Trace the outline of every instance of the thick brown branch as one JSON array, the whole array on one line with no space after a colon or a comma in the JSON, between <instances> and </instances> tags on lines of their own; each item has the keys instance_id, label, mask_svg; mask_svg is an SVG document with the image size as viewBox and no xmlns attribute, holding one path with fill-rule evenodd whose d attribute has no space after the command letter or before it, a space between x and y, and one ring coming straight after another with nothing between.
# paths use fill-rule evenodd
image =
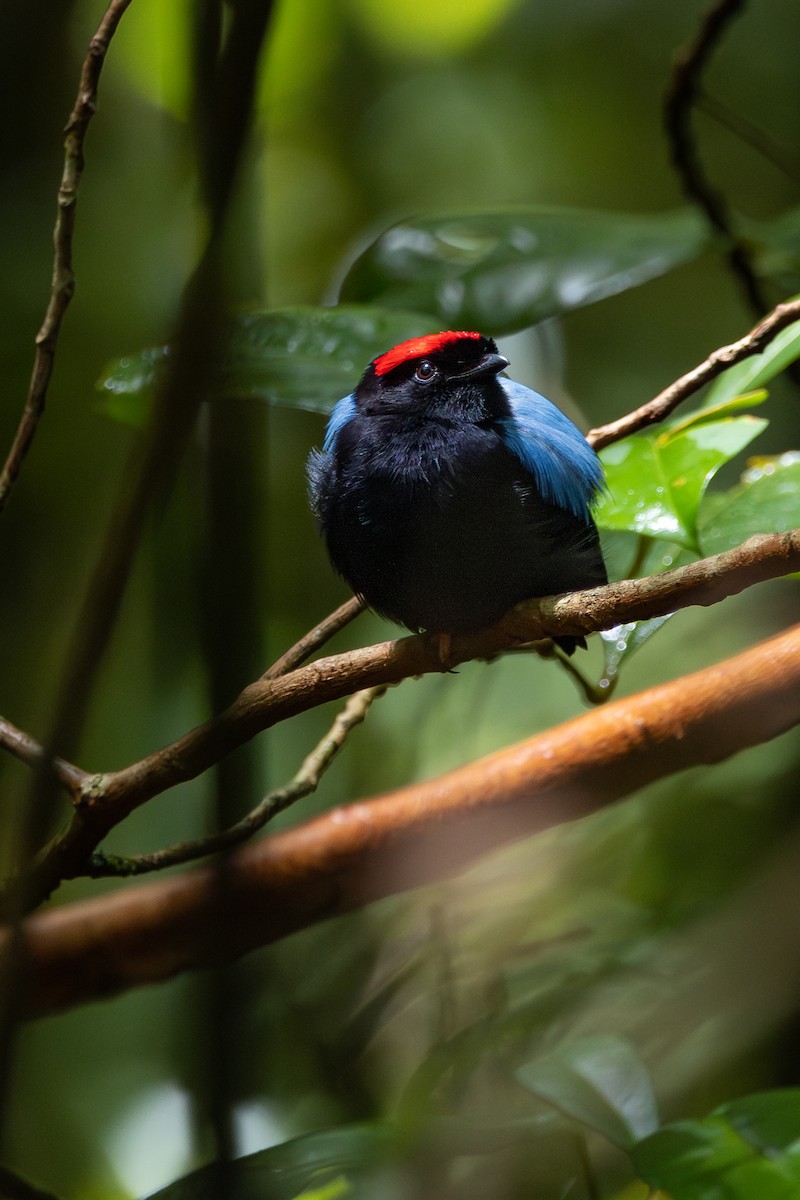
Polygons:
<instances>
[{"instance_id":1,"label":"thick brown branch","mask_svg":"<svg viewBox=\"0 0 800 1200\"><path fill-rule=\"evenodd\" d=\"M641 429L665 419L679 404L734 364L762 351L782 330L800 319L800 300L792 300L777 306L745 336L737 341L713 351L708 357L691 371L679 378L650 401L615 421L592 429L587 435L587 439L596 451Z\"/></svg>"},{"instance_id":2,"label":"thick brown branch","mask_svg":"<svg viewBox=\"0 0 800 1200\"><path fill-rule=\"evenodd\" d=\"M715 763L800 724L800 625L723 663L592 712L546 733L439 778L324 814L308 823L234 853L230 858L225 911L213 911L214 873L210 867L30 917L25 925L29 958L28 1016L56 1011L210 963L215 946L232 959L311 924L418 885L449 876L497 846L596 811L652 781L696 765Z\"/></svg>"},{"instance_id":3,"label":"thick brown branch","mask_svg":"<svg viewBox=\"0 0 800 1200\"><path fill-rule=\"evenodd\" d=\"M630 621L662 615L690 605L708 605L763 580L800 570L800 532L759 535L730 551L660 575L521 604L495 626L478 634L453 637L447 661L442 660L439 641L419 635L323 658L274 680L259 680L248 686L223 713L163 749L115 773L90 778L71 824L48 848L34 873L35 893L43 899L62 881L85 871L90 855L110 830L143 802L180 783L196 777L221 757L268 727L306 710L365 688L392 684L409 677L446 670L468 660L488 657L515 645L553 634L582 634Z\"/></svg>"},{"instance_id":4,"label":"thick brown branch","mask_svg":"<svg viewBox=\"0 0 800 1200\"><path fill-rule=\"evenodd\" d=\"M65 160L58 196L58 209L54 233L54 257L50 297L42 325L37 335L35 355L29 390L15 437L0 476L0 512L4 507L31 444L44 409L61 323L74 292L74 276L72 264L72 246L78 189L84 165L83 146L89 124L96 110L98 85L107 50L121 18L132 0L112 0L90 44L83 64L76 101L65 130Z\"/></svg>"}]
</instances>

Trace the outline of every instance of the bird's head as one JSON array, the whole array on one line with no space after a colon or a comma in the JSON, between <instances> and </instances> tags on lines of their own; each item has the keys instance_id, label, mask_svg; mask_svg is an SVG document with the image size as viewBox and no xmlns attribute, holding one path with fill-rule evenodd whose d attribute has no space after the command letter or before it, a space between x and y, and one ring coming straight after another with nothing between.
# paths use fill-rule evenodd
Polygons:
<instances>
[{"instance_id":1,"label":"bird's head","mask_svg":"<svg viewBox=\"0 0 800 1200\"><path fill-rule=\"evenodd\" d=\"M355 391L356 405L361 412L369 415L390 414L457 420L479 420L486 417L502 415L507 409L507 402L496 376L509 365L508 360L498 353L494 340L477 332L445 331L408 340L383 353L371 362Z\"/></svg>"}]
</instances>

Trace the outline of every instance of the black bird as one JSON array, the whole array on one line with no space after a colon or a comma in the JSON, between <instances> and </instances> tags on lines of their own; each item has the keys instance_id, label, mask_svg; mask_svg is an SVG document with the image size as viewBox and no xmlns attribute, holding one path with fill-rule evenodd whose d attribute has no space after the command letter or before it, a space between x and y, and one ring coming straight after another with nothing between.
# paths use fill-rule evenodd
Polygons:
<instances>
[{"instance_id":1,"label":"black bird","mask_svg":"<svg viewBox=\"0 0 800 1200\"><path fill-rule=\"evenodd\" d=\"M493 623L520 600L605 584L607 576L590 508L604 481L597 456L573 423L545 397L499 374L509 365L492 339L475 332L447 331L405 341L371 361L354 392L337 403L329 420L322 451L312 451L308 464L310 498L335 568L372 609L412 630L449 634L474 631ZM564 637L555 640L570 654L583 638Z\"/></svg>"}]
</instances>

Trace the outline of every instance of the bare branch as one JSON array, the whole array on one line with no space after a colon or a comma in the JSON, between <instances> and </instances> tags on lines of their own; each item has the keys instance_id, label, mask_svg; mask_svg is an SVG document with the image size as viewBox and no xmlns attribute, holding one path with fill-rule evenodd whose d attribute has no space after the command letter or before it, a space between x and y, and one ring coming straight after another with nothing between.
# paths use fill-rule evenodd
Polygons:
<instances>
[{"instance_id":1,"label":"bare branch","mask_svg":"<svg viewBox=\"0 0 800 1200\"><path fill-rule=\"evenodd\" d=\"M72 247L78 190L84 165L83 147L89 124L96 111L98 84L107 51L120 20L132 0L112 0L90 44L82 68L76 101L65 130L65 160L58 196L58 209L54 233L54 258L50 297L42 325L37 335L33 369L28 393L16 434L0 476L0 512L4 508L36 432L39 420L44 410L62 320L74 293L75 282L72 261Z\"/></svg>"},{"instance_id":2,"label":"bare branch","mask_svg":"<svg viewBox=\"0 0 800 1200\"><path fill-rule=\"evenodd\" d=\"M759 281L746 248L733 229L727 205L723 197L711 184L701 164L691 124L692 112L697 102L703 72L730 22L745 8L744 0L717 0L706 12L696 38L676 53L673 72L665 99L664 116L673 161L687 195L699 205L712 227L725 238L728 246L728 260L748 302L756 312L763 312L767 304Z\"/></svg>"},{"instance_id":3,"label":"bare branch","mask_svg":"<svg viewBox=\"0 0 800 1200\"><path fill-rule=\"evenodd\" d=\"M34 767L45 764L49 767L55 777L73 797L78 797L87 780L86 773L70 763L57 757L49 756L41 745L27 733L19 729L4 717L0 716L0 746L22 762Z\"/></svg>"},{"instance_id":4,"label":"bare branch","mask_svg":"<svg viewBox=\"0 0 800 1200\"><path fill-rule=\"evenodd\" d=\"M286 674L302 664L366 608L364 601L357 597L352 597L326 617L280 657L261 677L262 680L274 679Z\"/></svg>"},{"instance_id":5,"label":"bare branch","mask_svg":"<svg viewBox=\"0 0 800 1200\"><path fill-rule=\"evenodd\" d=\"M38 914L25 922L29 960L27 1016L50 1013L208 964L222 943L230 960L312 924L430 881L446 878L495 847L601 809L650 782L697 765L719 762L747 747L769 740L800 722L800 630L800 625L717 665L596 710L527 741L433 780L328 812L310 822L244 848L230 856L225 911L214 911L214 869L202 868L144 886ZM222 922L223 938L209 938L208 929Z\"/></svg>"},{"instance_id":6,"label":"bare branch","mask_svg":"<svg viewBox=\"0 0 800 1200\"><path fill-rule=\"evenodd\" d=\"M626 622L658 616L692 605L707 606L763 580L800 570L800 530L781 534L758 535L735 549L656 576L610 584L605 587L527 602L517 606L496 625L480 633L452 637L447 660L443 662L439 640L416 635L323 658L274 680L259 680L248 686L224 712L161 750L115 773L91 777L69 826L50 844L32 873L33 895L43 899L64 879L85 872L91 853L110 830L141 804L177 784L196 777L216 761L263 730L299 713L365 688L390 685L408 677L449 670L463 662L491 656L517 644L552 635L580 635Z\"/></svg>"},{"instance_id":7,"label":"bare branch","mask_svg":"<svg viewBox=\"0 0 800 1200\"><path fill-rule=\"evenodd\" d=\"M792 300L778 305L744 337L714 351L695 368L675 381L650 401L615 421L592 429L587 435L587 440L597 450L664 419L682 402L731 366L762 351L781 331L800 319L800 300Z\"/></svg>"},{"instance_id":8,"label":"bare branch","mask_svg":"<svg viewBox=\"0 0 800 1200\"><path fill-rule=\"evenodd\" d=\"M351 730L363 722L372 703L386 692L386 687L375 687L356 693L350 698L325 735L305 759L291 782L271 792L244 818L229 828L204 838L178 844L151 854L130 857L108 856L99 851L92 856L87 873L93 877L138 875L153 872L201 858L239 845L259 831L273 818L299 800L316 791L324 774L344 744Z\"/></svg>"}]
</instances>

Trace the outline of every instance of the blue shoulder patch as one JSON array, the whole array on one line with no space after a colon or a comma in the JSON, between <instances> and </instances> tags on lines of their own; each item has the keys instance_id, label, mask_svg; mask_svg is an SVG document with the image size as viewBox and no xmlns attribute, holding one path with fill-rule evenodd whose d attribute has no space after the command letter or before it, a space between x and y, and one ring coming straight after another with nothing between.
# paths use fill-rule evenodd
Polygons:
<instances>
[{"instance_id":1,"label":"blue shoulder patch","mask_svg":"<svg viewBox=\"0 0 800 1200\"><path fill-rule=\"evenodd\" d=\"M328 454L334 449L336 440L340 431L356 414L356 407L355 394L352 393L337 402L332 412L327 425L323 446L323 453Z\"/></svg>"},{"instance_id":2,"label":"blue shoulder patch","mask_svg":"<svg viewBox=\"0 0 800 1200\"><path fill-rule=\"evenodd\" d=\"M499 420L501 438L535 479L544 499L584 520L589 520L591 502L603 486L603 471L597 456L577 427L553 404L541 395L514 381L500 377L499 381L509 401L512 414Z\"/></svg>"}]
</instances>

